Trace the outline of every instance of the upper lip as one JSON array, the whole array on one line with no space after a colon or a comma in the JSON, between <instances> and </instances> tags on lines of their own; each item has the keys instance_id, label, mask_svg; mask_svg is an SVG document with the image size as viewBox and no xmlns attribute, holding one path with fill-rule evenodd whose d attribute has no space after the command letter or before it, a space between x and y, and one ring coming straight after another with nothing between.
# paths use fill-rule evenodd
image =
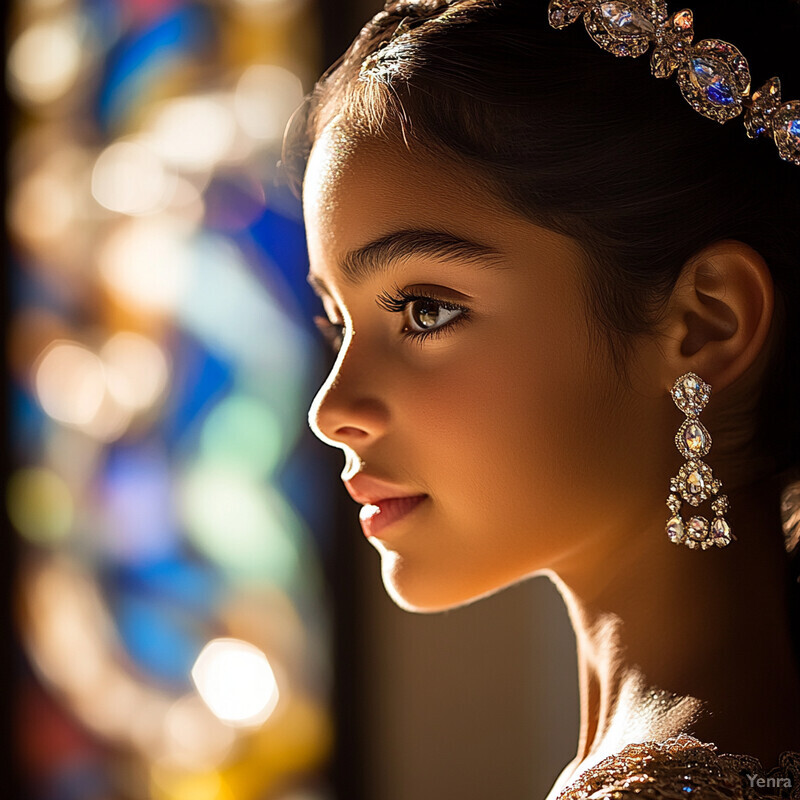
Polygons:
<instances>
[{"instance_id":1,"label":"upper lip","mask_svg":"<svg viewBox=\"0 0 800 800\"><path fill-rule=\"evenodd\" d=\"M423 496L423 493L411 491L385 481L380 480L364 473L358 473L348 480L343 481L348 492L353 499L362 504L376 504L384 500L395 498Z\"/></svg>"}]
</instances>

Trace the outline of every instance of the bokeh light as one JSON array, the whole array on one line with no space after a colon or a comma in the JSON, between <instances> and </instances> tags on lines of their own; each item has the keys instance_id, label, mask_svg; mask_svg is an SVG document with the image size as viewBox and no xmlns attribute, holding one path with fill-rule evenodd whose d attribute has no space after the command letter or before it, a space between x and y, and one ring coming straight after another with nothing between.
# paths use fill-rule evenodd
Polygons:
<instances>
[{"instance_id":1,"label":"bokeh light","mask_svg":"<svg viewBox=\"0 0 800 800\"><path fill-rule=\"evenodd\" d=\"M100 357L105 367L107 390L120 405L133 411L141 411L153 405L165 391L169 377L169 364L166 354L156 342L140 334L129 331L119 331L110 337L100 350Z\"/></svg>"},{"instance_id":2,"label":"bokeh light","mask_svg":"<svg viewBox=\"0 0 800 800\"><path fill-rule=\"evenodd\" d=\"M34 544L47 546L60 544L69 534L72 528L74 517L74 501L68 485L52 470L42 467L31 467L16 470L10 478L7 488L7 505L10 521L21 535Z\"/></svg>"},{"instance_id":3,"label":"bokeh light","mask_svg":"<svg viewBox=\"0 0 800 800\"><path fill-rule=\"evenodd\" d=\"M285 451L284 432L279 418L269 406L252 396L236 393L225 398L210 412L204 423L201 436L200 451L208 462L231 466L257 477L267 477L276 470Z\"/></svg>"},{"instance_id":4,"label":"bokeh light","mask_svg":"<svg viewBox=\"0 0 800 800\"><path fill-rule=\"evenodd\" d=\"M188 237L184 224L163 215L151 218L131 220L116 227L99 249L98 258L101 278L119 301L135 310L153 313L168 313L174 310L188 282L191 267Z\"/></svg>"},{"instance_id":5,"label":"bokeh light","mask_svg":"<svg viewBox=\"0 0 800 800\"><path fill-rule=\"evenodd\" d=\"M95 419L102 405L105 393L105 370L101 359L87 348L79 344L66 341L56 341L51 344L40 357L34 368L36 395L44 411L55 420L75 426L87 426Z\"/></svg>"},{"instance_id":6,"label":"bokeh light","mask_svg":"<svg viewBox=\"0 0 800 800\"><path fill-rule=\"evenodd\" d=\"M197 548L229 574L241 580L269 581L288 587L296 578L300 560L298 520L280 496L246 473L226 465L200 462L194 465L183 478L180 497L183 520L188 534Z\"/></svg>"},{"instance_id":7,"label":"bokeh light","mask_svg":"<svg viewBox=\"0 0 800 800\"><path fill-rule=\"evenodd\" d=\"M78 75L82 54L80 37L77 20L69 16L61 15L32 25L19 34L10 49L7 62L7 76L11 91L22 100L40 104L57 100L71 87Z\"/></svg>"},{"instance_id":8,"label":"bokeh light","mask_svg":"<svg viewBox=\"0 0 800 800\"><path fill-rule=\"evenodd\" d=\"M176 185L176 176L165 168L164 164L154 150L139 141L120 141L112 144L99 155L95 163L92 175L92 194L98 203L109 210L129 215L148 214L164 209L174 193Z\"/></svg>"},{"instance_id":9,"label":"bokeh light","mask_svg":"<svg viewBox=\"0 0 800 800\"><path fill-rule=\"evenodd\" d=\"M158 109L147 131L147 137L152 150L166 163L174 167L191 172L207 170L230 154L236 135L235 121L228 103L220 98L196 96L171 100Z\"/></svg>"},{"instance_id":10,"label":"bokeh light","mask_svg":"<svg viewBox=\"0 0 800 800\"><path fill-rule=\"evenodd\" d=\"M250 726L262 724L278 704L279 693L274 673L265 654L249 643L233 639L217 639L206 645L192 668L192 678L202 699L213 713L221 720L233 725Z\"/></svg>"},{"instance_id":11,"label":"bokeh light","mask_svg":"<svg viewBox=\"0 0 800 800\"><path fill-rule=\"evenodd\" d=\"M329 514L316 498L329 496L317 465L305 414L319 383L323 344L311 321L317 306L304 279L308 264L300 206L279 166L283 129L316 74L319 26L314 0L147 1L16 0L9 16L6 81L16 107L9 158L8 222L11 241L14 297L9 342L13 466L4 497L19 547L15 605L22 652L15 716L31 800L279 800L289 794L329 800L333 745L331 613L322 560L330 544Z\"/></svg>"}]
</instances>

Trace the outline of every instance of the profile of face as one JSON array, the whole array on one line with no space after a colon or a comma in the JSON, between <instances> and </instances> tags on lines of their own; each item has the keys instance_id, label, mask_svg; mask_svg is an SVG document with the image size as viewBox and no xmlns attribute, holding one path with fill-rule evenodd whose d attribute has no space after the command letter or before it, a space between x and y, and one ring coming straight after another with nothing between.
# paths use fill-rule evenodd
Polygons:
<instances>
[{"instance_id":1,"label":"profile of face","mask_svg":"<svg viewBox=\"0 0 800 800\"><path fill-rule=\"evenodd\" d=\"M665 488L672 464L664 443L675 430L668 399L647 367L653 351L641 344L632 385L621 383L585 303L586 259L575 240L544 228L514 212L461 165L440 160L388 138L357 136L333 121L316 139L306 170L303 197L312 282L317 286L330 322L343 325L342 342L331 371L312 404L308 421L318 438L346 453L343 479L359 473L393 483L407 495L428 495L414 510L368 539L381 555L383 584L395 603L410 611L431 612L463 605L541 571L603 571L603 559L627 551L625 537L653 520L663 527Z\"/></svg>"}]
</instances>

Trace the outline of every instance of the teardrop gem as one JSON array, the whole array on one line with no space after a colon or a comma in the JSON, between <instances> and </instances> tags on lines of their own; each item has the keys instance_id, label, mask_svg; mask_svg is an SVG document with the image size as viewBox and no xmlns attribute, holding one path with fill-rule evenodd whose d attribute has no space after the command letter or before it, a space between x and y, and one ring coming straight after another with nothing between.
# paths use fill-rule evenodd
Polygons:
<instances>
[{"instance_id":1,"label":"teardrop gem","mask_svg":"<svg viewBox=\"0 0 800 800\"><path fill-rule=\"evenodd\" d=\"M619 33L631 35L654 35L655 27L643 14L624 3L618 2L603 2L600 6L603 22L610 33Z\"/></svg>"},{"instance_id":2,"label":"teardrop gem","mask_svg":"<svg viewBox=\"0 0 800 800\"><path fill-rule=\"evenodd\" d=\"M731 533L729 525L722 517L718 516L713 521L711 527L711 536L714 544L721 547L731 543Z\"/></svg>"},{"instance_id":3,"label":"teardrop gem","mask_svg":"<svg viewBox=\"0 0 800 800\"><path fill-rule=\"evenodd\" d=\"M688 450L695 454L700 454L705 455L705 450L708 439L706 430L702 424L698 422L691 422L685 428L683 436L684 442Z\"/></svg>"},{"instance_id":4,"label":"teardrop gem","mask_svg":"<svg viewBox=\"0 0 800 800\"><path fill-rule=\"evenodd\" d=\"M714 61L700 56L691 58L691 68L689 72L689 76L692 83L697 89L701 91L712 104L720 106L730 106L736 103L735 93L731 85L731 78L727 70Z\"/></svg>"},{"instance_id":5,"label":"teardrop gem","mask_svg":"<svg viewBox=\"0 0 800 800\"><path fill-rule=\"evenodd\" d=\"M685 537L685 532L683 520L678 514L669 520L667 524L666 531L671 541L675 543L681 543Z\"/></svg>"}]
</instances>

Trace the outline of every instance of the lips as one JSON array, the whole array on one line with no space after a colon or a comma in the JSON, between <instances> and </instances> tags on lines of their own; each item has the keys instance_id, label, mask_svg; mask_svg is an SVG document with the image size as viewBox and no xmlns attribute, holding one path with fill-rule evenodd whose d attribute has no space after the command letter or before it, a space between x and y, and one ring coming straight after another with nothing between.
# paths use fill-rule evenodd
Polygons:
<instances>
[{"instance_id":1,"label":"lips","mask_svg":"<svg viewBox=\"0 0 800 800\"><path fill-rule=\"evenodd\" d=\"M413 492L399 486L368 476L362 472L343 482L352 498L363 505L359 515L362 528L367 536L374 536L380 531L408 515L421 503L427 499L428 495Z\"/></svg>"},{"instance_id":2,"label":"lips","mask_svg":"<svg viewBox=\"0 0 800 800\"><path fill-rule=\"evenodd\" d=\"M363 473L359 473L348 480L344 480L344 485L352 498L356 501L363 504L376 504L388 499L419 497L426 496L421 493L412 491L398 485L383 481Z\"/></svg>"},{"instance_id":3,"label":"lips","mask_svg":"<svg viewBox=\"0 0 800 800\"><path fill-rule=\"evenodd\" d=\"M363 531L367 537L375 536L384 529L409 515L415 508L427 499L427 495L420 495L412 497L392 498L383 500L376 504L363 505L359 517Z\"/></svg>"}]
</instances>

